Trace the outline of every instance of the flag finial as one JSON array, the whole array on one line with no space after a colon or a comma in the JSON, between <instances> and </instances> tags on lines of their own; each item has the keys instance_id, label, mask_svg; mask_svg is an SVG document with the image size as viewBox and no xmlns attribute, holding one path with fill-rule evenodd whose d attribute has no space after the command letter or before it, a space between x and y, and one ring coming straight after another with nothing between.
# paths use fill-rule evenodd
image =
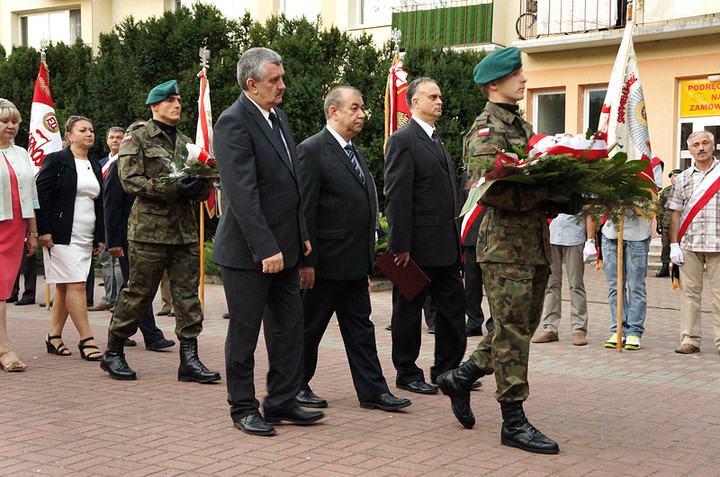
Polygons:
<instances>
[{"instance_id":1,"label":"flag finial","mask_svg":"<svg viewBox=\"0 0 720 477\"><path fill-rule=\"evenodd\" d=\"M199 49L200 65L203 68L207 68L209 65L210 54L210 50L205 46L203 46L203 47Z\"/></svg>"},{"instance_id":2,"label":"flag finial","mask_svg":"<svg viewBox=\"0 0 720 477\"><path fill-rule=\"evenodd\" d=\"M46 50L49 45L49 41L47 39L43 39L40 42L41 63L46 61Z\"/></svg>"},{"instance_id":3,"label":"flag finial","mask_svg":"<svg viewBox=\"0 0 720 477\"><path fill-rule=\"evenodd\" d=\"M402 36L402 34L401 30L397 29L393 29L390 34L390 38L394 45L394 54L397 55L399 54L399 43Z\"/></svg>"}]
</instances>

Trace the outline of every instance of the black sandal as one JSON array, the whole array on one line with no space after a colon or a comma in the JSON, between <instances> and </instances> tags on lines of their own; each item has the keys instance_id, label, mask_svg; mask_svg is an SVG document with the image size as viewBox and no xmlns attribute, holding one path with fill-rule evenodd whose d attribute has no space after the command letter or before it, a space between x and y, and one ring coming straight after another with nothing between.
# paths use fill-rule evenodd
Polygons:
<instances>
[{"instance_id":1,"label":"black sandal","mask_svg":"<svg viewBox=\"0 0 720 477\"><path fill-rule=\"evenodd\" d=\"M80 341L78 345L81 354L81 358L88 361L100 361L102 357L102 353L100 349L95 345L85 345L84 343L95 339L93 336L87 338ZM99 356L93 357L88 356L94 354L95 354L99 352ZM88 353L85 352L86 349L93 350L97 351L91 351Z\"/></svg>"},{"instance_id":2,"label":"black sandal","mask_svg":"<svg viewBox=\"0 0 720 477\"><path fill-rule=\"evenodd\" d=\"M47 353L60 356L70 356L71 354L70 350L68 349L62 341L62 337L60 335L52 336L48 334L46 342ZM56 347L50 342L53 340L57 340L57 339L61 340L60 344Z\"/></svg>"}]
</instances>

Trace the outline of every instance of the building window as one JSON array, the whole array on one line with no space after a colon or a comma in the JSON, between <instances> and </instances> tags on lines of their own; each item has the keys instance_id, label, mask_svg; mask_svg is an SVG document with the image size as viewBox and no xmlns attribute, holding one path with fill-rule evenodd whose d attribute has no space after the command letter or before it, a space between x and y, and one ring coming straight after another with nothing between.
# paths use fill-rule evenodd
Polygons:
<instances>
[{"instance_id":1,"label":"building window","mask_svg":"<svg viewBox=\"0 0 720 477\"><path fill-rule=\"evenodd\" d=\"M69 45L74 44L78 38L82 38L81 25L81 9L74 9L72 10L56 11L39 13L21 16L20 19L20 37L22 46L28 46L39 49L41 40L47 40L53 43L58 43L62 42Z\"/></svg>"},{"instance_id":2,"label":"building window","mask_svg":"<svg viewBox=\"0 0 720 477\"><path fill-rule=\"evenodd\" d=\"M393 8L399 7L407 4L410 2L399 0L357 0L357 9L355 26L359 26L373 27L390 25L392 22L392 14Z\"/></svg>"},{"instance_id":3,"label":"building window","mask_svg":"<svg viewBox=\"0 0 720 477\"><path fill-rule=\"evenodd\" d=\"M304 17L313 22L321 12L321 0L281 0L280 13L284 13L287 18Z\"/></svg>"},{"instance_id":4,"label":"building window","mask_svg":"<svg viewBox=\"0 0 720 477\"><path fill-rule=\"evenodd\" d=\"M598 131L599 124L599 120L602 108L607 91L607 87L594 87L592 88L585 88L584 95L583 131L580 132L585 133L589 128L594 132Z\"/></svg>"},{"instance_id":5,"label":"building window","mask_svg":"<svg viewBox=\"0 0 720 477\"><path fill-rule=\"evenodd\" d=\"M553 135L565 132L565 91L545 91L543 92L535 92L533 95L533 121L534 129L537 134L544 134Z\"/></svg>"}]
</instances>

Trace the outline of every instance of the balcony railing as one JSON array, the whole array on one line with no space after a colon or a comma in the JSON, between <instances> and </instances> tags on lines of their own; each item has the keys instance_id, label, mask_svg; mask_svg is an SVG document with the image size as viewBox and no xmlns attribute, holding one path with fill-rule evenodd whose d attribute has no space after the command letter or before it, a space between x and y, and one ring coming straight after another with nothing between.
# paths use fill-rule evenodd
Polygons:
<instances>
[{"instance_id":1,"label":"balcony railing","mask_svg":"<svg viewBox=\"0 0 720 477\"><path fill-rule=\"evenodd\" d=\"M477 44L490 42L492 37L493 0L464 0L460 1L439 1L432 4L407 6L393 9L392 18L392 29L398 29L402 32L401 47L405 48L409 46L422 44L442 46Z\"/></svg>"},{"instance_id":2,"label":"balcony railing","mask_svg":"<svg viewBox=\"0 0 720 477\"><path fill-rule=\"evenodd\" d=\"M515 26L519 39L528 39L559 34L567 34L607 30L624 27L628 0L524 0L519 2L520 6L519 16ZM719 6L710 6L710 2L696 2L691 4L683 0L665 0L661 2L641 2L636 0L633 18L636 25L645 25L676 22L704 16L716 17L720 11Z\"/></svg>"}]
</instances>

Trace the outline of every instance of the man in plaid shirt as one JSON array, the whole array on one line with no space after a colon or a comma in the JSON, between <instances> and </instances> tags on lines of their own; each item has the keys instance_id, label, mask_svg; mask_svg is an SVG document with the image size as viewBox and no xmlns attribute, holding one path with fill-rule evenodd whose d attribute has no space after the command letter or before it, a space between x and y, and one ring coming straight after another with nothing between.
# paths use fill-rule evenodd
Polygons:
<instances>
[{"instance_id":1,"label":"man in plaid shirt","mask_svg":"<svg viewBox=\"0 0 720 477\"><path fill-rule=\"evenodd\" d=\"M673 189L666 203L666 209L671 211L670 239L671 243L671 260L680 269L680 286L683 292L681 306L681 346L674 351L683 354L692 354L700 351L701 333L700 312L704 265L707 266L713 298L713 325L716 348L720 349L720 168L719 161L712 155L716 147L714 137L710 132L699 131L691 134L687 141L689 151L694 159L694 165L684 171L676 178Z\"/></svg>"}]
</instances>

